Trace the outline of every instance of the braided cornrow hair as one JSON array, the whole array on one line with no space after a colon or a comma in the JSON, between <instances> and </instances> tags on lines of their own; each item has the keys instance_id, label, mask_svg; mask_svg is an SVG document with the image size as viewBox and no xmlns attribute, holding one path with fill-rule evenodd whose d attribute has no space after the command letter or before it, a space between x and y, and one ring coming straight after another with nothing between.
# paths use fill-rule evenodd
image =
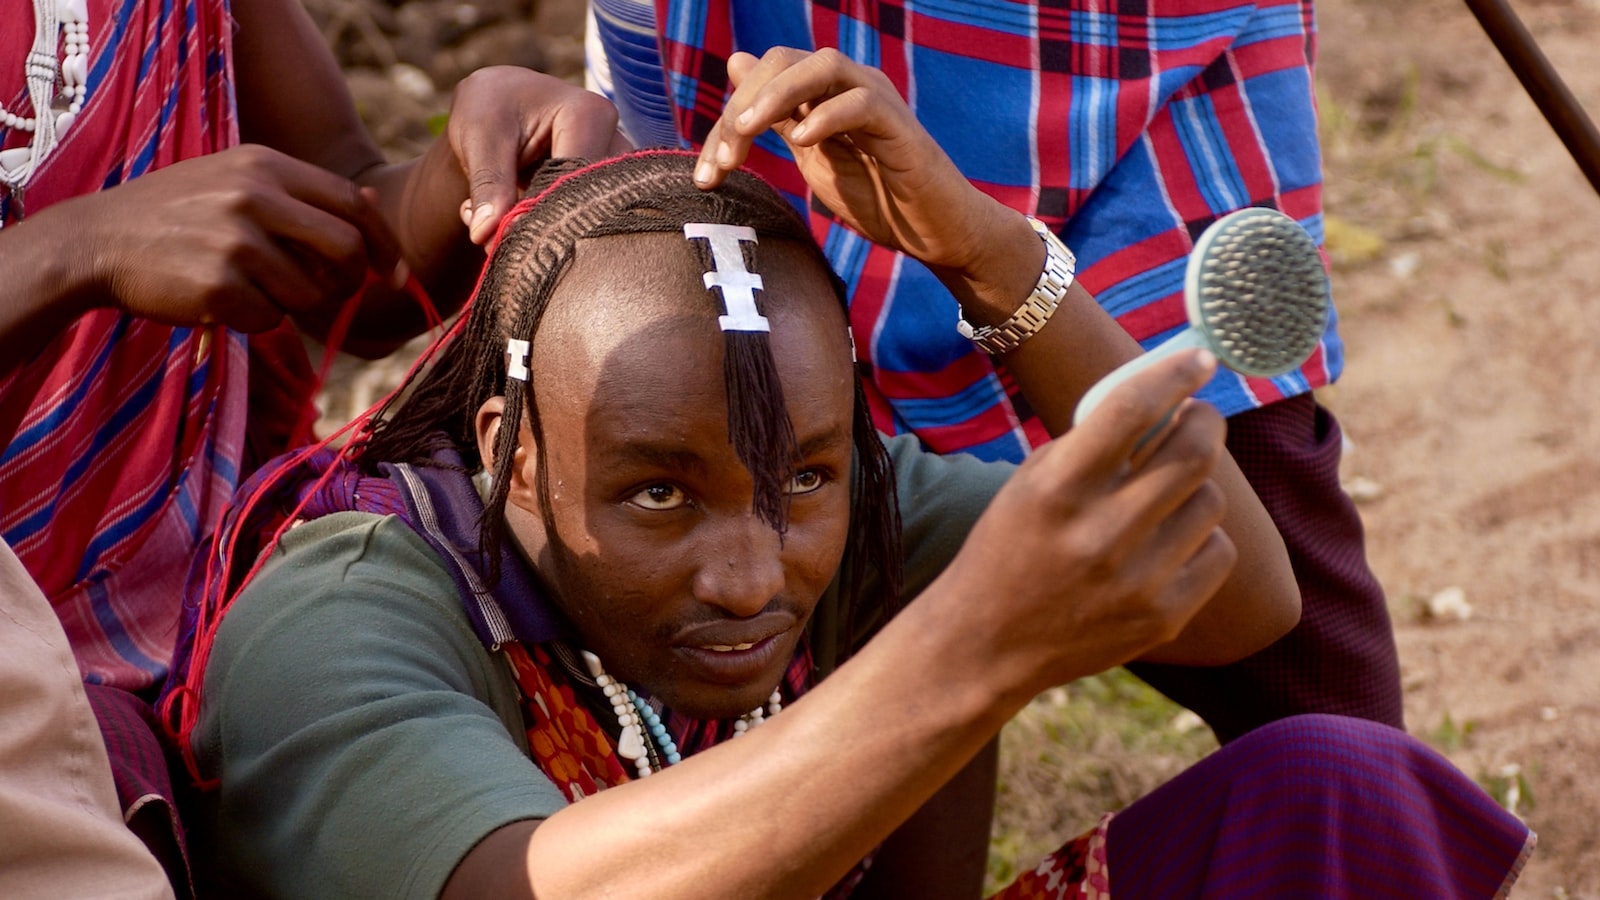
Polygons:
<instances>
[{"instance_id":1,"label":"braided cornrow hair","mask_svg":"<svg viewBox=\"0 0 1600 900\"><path fill-rule=\"evenodd\" d=\"M715 191L701 191L690 179L696 157L678 151L645 151L592 164L581 160L552 160L538 169L526 199L505 219L462 330L384 409L354 454L364 469L374 472L383 461L428 465L442 443L454 447L471 466L475 460L493 474L493 487L480 520L480 551L494 568L502 544L511 466L524 413L542 457L545 444L532 382L507 377L507 339L533 341L554 290L572 259L579 239L612 235L682 231L685 222L702 222L749 226L759 234L806 247L829 277L842 307L847 294L801 218L769 185L752 175L736 171ZM766 333L727 332L724 368L730 439L755 484L754 511L781 534L787 527L787 485L794 476L798 450ZM878 571L892 605L898 602L901 583L900 527L892 463L871 421L859 378L855 385L853 436L856 467L849 540L853 549L847 594L852 614L869 565ZM505 396L505 408L490 460L478 460L474 415L483 402L496 395ZM536 489L547 527L551 526L546 464L541 457L536 467ZM706 266L711 262L703 241L690 241ZM754 272L754 246L745 243L746 265Z\"/></svg>"}]
</instances>

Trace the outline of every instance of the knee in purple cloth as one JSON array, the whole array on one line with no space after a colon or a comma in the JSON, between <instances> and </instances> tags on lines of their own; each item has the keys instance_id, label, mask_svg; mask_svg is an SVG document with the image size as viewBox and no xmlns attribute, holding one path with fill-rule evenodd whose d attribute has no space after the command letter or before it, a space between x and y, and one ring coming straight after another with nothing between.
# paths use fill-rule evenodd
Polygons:
<instances>
[{"instance_id":1,"label":"knee in purple cloth","mask_svg":"<svg viewBox=\"0 0 1600 900\"><path fill-rule=\"evenodd\" d=\"M1111 882L1118 895L1162 897L1238 896L1399 897L1493 897L1513 880L1532 842L1529 830L1440 755L1398 729L1365 720L1325 715L1304 715L1269 723L1223 748L1113 818L1108 844Z\"/></svg>"}]
</instances>

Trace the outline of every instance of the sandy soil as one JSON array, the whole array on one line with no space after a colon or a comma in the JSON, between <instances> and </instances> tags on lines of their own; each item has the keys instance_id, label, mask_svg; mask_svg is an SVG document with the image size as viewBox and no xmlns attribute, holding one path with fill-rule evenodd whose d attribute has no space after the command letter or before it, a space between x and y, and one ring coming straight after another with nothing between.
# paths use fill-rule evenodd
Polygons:
<instances>
[{"instance_id":1,"label":"sandy soil","mask_svg":"<svg viewBox=\"0 0 1600 900\"><path fill-rule=\"evenodd\" d=\"M1594 760L1600 753L1600 452L1600 427L1589 405L1600 392L1600 254L1600 202L1463 4L1453 0L1326 0L1321 5L1321 83L1335 292L1348 352L1346 377L1320 396L1340 416L1350 439L1345 478L1367 522L1370 560L1389 592L1402 657L1409 727L1524 815L1541 843L1516 892L1517 897L1600 897L1600 785ZM485 61L515 61L572 76L581 64L579 0L484 0L470 17L452 0L412 0L395 11L359 0L311 0L348 63L383 67L351 72L357 98L387 146L401 154L427 139L425 118L443 109L450 79ZM1518 10L1580 100L1600 113L1600 66L1593 65L1600 34L1600 0L1520 0ZM345 393L368 398L392 375L392 366L342 372ZM452 21L460 39L441 50L438 35Z\"/></svg>"},{"instance_id":2,"label":"sandy soil","mask_svg":"<svg viewBox=\"0 0 1600 900\"><path fill-rule=\"evenodd\" d=\"M1330 0L1322 5L1322 82L1328 153L1328 212L1355 233L1333 282L1349 356L1346 376L1322 397L1340 416L1352 444L1346 460L1347 486L1362 497L1370 559L1390 595L1402 658L1408 726L1501 796L1518 792L1517 810L1540 835L1540 845L1516 892L1519 897L1600 896L1600 784L1595 763L1600 746L1600 430L1591 404L1600 388L1600 310L1593 305L1600 290L1600 201L1462 3L1441 0L1397 4L1368 0ZM1581 102L1600 111L1600 69L1594 66L1600 6L1591 0L1520 3L1519 13ZM1449 588L1458 588L1471 616L1449 601Z\"/></svg>"}]
</instances>

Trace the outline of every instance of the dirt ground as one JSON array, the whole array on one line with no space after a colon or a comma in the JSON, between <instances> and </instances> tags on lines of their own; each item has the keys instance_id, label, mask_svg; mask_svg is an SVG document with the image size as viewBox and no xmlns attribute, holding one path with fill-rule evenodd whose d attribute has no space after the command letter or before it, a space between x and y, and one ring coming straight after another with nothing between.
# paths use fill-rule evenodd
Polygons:
<instances>
[{"instance_id":1,"label":"dirt ground","mask_svg":"<svg viewBox=\"0 0 1600 900\"><path fill-rule=\"evenodd\" d=\"M1600 426L1590 405L1600 393L1600 328L1600 202L1460 0L1324 0L1320 6L1322 107L1335 295L1347 348L1347 374L1320 396L1341 418L1349 438L1345 478L1367 521L1370 560L1388 590L1401 650L1408 725L1526 818L1541 840L1516 897L1600 897L1600 579ZM515 61L574 77L581 65L579 0L412 1L395 10L350 0L310 0L348 63L359 102L387 145L401 153L427 139L426 117L441 112L452 78L483 62ZM1600 115L1600 0L1519 0L1517 10L1579 99ZM346 372L351 392L367 396L386 376L382 369Z\"/></svg>"},{"instance_id":2,"label":"dirt ground","mask_svg":"<svg viewBox=\"0 0 1600 900\"><path fill-rule=\"evenodd\" d=\"M1518 897L1600 896L1600 570L1600 428L1592 403L1600 388L1600 253L1600 197L1592 190L1463 4L1450 0L1328 0L1321 9L1328 213L1350 227L1333 283L1348 351L1346 376L1322 395L1348 431L1347 484L1363 501L1370 560L1389 593L1402 659L1408 725L1515 807L1540 835L1540 845L1519 886ZM1532 34L1591 114L1600 109L1600 69L1594 66L1600 9L1595 0L1548 0L1517 5Z\"/></svg>"}]
</instances>

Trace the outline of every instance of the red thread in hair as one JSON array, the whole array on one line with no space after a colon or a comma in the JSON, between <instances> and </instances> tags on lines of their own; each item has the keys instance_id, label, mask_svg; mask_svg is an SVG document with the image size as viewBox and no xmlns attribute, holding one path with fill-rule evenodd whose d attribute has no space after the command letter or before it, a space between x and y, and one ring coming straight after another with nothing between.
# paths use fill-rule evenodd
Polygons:
<instances>
[{"instance_id":1,"label":"red thread in hair","mask_svg":"<svg viewBox=\"0 0 1600 900\"><path fill-rule=\"evenodd\" d=\"M237 586L228 590L227 581L238 551L239 526L228 534L218 552L208 555L204 583L207 589L201 592L188 666L182 682L163 698L159 712L164 725L177 743L189 774L203 790L217 786L214 780L202 779L192 747L192 736L199 719L199 688L203 681L212 645L226 612L276 550L283 534L294 524L305 505L338 471L331 465L277 527ZM363 412L327 436L296 451L240 503L235 521L241 527L285 474L294 471L303 461L345 436L355 434L341 448L337 458L344 459L359 446L375 415L392 400L404 384L462 329L467 319L466 305L453 326L439 335L413 362L398 385ZM313 395L320 393L364 294L362 290L345 302L327 334L322 364L314 382ZM413 275L405 288L417 302L431 331L443 329L443 320L418 280ZM290 441L293 447L310 440L310 421L300 423ZM367 286L377 283L376 275L369 270ZM212 598L220 593L222 598L213 604ZM217 592L210 590L211 584L220 586Z\"/></svg>"}]
</instances>

